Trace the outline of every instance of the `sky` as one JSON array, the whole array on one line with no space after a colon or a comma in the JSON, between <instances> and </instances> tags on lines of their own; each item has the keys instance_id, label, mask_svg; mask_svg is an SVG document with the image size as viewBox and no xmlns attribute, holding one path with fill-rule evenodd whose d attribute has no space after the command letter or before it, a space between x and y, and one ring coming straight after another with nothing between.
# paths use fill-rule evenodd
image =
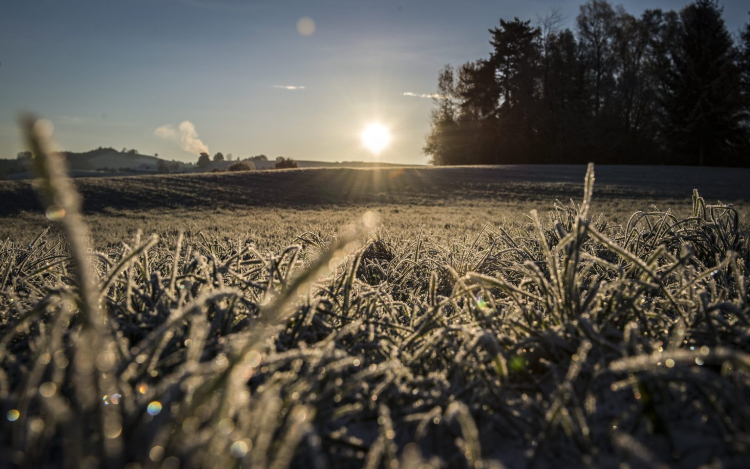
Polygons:
<instances>
[{"instance_id":1,"label":"sky","mask_svg":"<svg viewBox=\"0 0 750 469\"><path fill-rule=\"evenodd\" d=\"M243 157L261 154L322 161L382 161L413 164L429 162L422 150L433 104L428 95L436 91L438 71L446 64L458 65L490 55L489 29L497 26L500 18L535 21L557 7L572 29L582 0L426 0L422 1L308 0L245 1L231 0L1 0L0 5L0 158L12 158L24 148L15 125L20 114L28 111L52 121L56 143L67 151L85 151L101 146L127 149L193 163L200 149ZM376 121L390 129L391 143L377 156L363 147L360 136L365 126ZM749 20L746 0L722 1L727 28L734 34ZM679 9L691 2L681 0L615 2L636 16L647 8Z\"/></svg>"}]
</instances>

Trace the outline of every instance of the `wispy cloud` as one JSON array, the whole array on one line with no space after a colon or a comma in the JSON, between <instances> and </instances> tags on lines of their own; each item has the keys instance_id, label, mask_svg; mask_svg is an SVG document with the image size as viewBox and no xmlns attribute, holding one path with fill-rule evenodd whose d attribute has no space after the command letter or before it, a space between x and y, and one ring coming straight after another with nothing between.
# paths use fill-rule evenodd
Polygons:
<instances>
[{"instance_id":1,"label":"wispy cloud","mask_svg":"<svg viewBox=\"0 0 750 469\"><path fill-rule=\"evenodd\" d=\"M197 155L203 152L208 153L209 149L200 139L193 123L189 121L184 121L176 128L170 124L163 125L155 129L153 133L156 136L163 139L172 141L179 144L183 150Z\"/></svg>"},{"instance_id":2,"label":"wispy cloud","mask_svg":"<svg viewBox=\"0 0 750 469\"><path fill-rule=\"evenodd\" d=\"M284 85L273 85L273 88L293 91L298 90L303 90L308 89L304 86Z\"/></svg>"},{"instance_id":3,"label":"wispy cloud","mask_svg":"<svg viewBox=\"0 0 750 469\"><path fill-rule=\"evenodd\" d=\"M445 99L445 97L441 95L437 94L422 94L410 92L405 92L401 94L404 96L420 98L431 99Z\"/></svg>"}]
</instances>

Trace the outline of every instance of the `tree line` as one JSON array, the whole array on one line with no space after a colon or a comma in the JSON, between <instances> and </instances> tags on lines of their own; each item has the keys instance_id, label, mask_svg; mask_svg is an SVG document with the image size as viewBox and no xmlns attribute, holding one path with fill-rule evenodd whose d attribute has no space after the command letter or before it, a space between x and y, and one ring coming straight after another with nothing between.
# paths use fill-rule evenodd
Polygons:
<instances>
[{"instance_id":1,"label":"tree line","mask_svg":"<svg viewBox=\"0 0 750 469\"><path fill-rule=\"evenodd\" d=\"M233 157L230 152L226 157L220 152L217 152L212 159L208 153L202 152L199 156L198 160L196 164L199 168L205 168L211 165L211 161L216 162L233 161ZM237 163L228 167L230 168L235 168L236 171L256 168L253 162L260 161L268 161L268 157L263 154L259 154L248 158L242 159L238 156L236 159ZM274 169L297 168L298 166L297 162L291 158L287 158L280 156L275 159ZM241 163L248 163L246 164L239 164Z\"/></svg>"},{"instance_id":2,"label":"tree line","mask_svg":"<svg viewBox=\"0 0 750 469\"><path fill-rule=\"evenodd\" d=\"M574 30L561 28L562 17L556 12L532 25L530 21L500 19L500 26L490 30L492 50L490 56L455 68L448 64L438 75L438 91L424 150L437 165L535 163L675 164L696 165L750 166L750 24L746 24L735 42L724 23L721 6L714 0L698 0L677 12L652 9L637 17L605 0L590 0L581 6Z\"/></svg>"}]
</instances>

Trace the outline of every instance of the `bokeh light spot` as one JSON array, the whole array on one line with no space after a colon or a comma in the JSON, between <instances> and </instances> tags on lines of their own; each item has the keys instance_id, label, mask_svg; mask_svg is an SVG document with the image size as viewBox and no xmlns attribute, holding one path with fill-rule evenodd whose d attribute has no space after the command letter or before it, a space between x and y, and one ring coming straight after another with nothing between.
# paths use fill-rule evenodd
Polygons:
<instances>
[{"instance_id":1,"label":"bokeh light spot","mask_svg":"<svg viewBox=\"0 0 750 469\"><path fill-rule=\"evenodd\" d=\"M298 20L297 25L297 30L300 35L305 36L309 36L315 33L316 28L316 24L311 18L307 17L303 17Z\"/></svg>"},{"instance_id":2,"label":"bokeh light spot","mask_svg":"<svg viewBox=\"0 0 750 469\"><path fill-rule=\"evenodd\" d=\"M232 444L230 450L231 454L236 458L241 458L245 456L249 449L247 444L243 441L237 441Z\"/></svg>"},{"instance_id":3,"label":"bokeh light spot","mask_svg":"<svg viewBox=\"0 0 750 469\"><path fill-rule=\"evenodd\" d=\"M153 416L158 415L161 411L162 410L162 406L160 402L156 401L153 401L147 405L147 412L151 415Z\"/></svg>"},{"instance_id":4,"label":"bokeh light spot","mask_svg":"<svg viewBox=\"0 0 750 469\"><path fill-rule=\"evenodd\" d=\"M46 209L46 217L51 221L56 221L64 218L65 214L65 209L56 205L52 205Z\"/></svg>"}]
</instances>

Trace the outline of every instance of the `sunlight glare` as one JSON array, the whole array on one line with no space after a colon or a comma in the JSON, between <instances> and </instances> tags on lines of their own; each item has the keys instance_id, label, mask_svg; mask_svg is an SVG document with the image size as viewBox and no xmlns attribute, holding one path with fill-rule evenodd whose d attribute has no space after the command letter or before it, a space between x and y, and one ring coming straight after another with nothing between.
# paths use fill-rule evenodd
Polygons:
<instances>
[{"instance_id":1,"label":"sunlight glare","mask_svg":"<svg viewBox=\"0 0 750 469\"><path fill-rule=\"evenodd\" d=\"M362 133L361 137L364 146L373 153L377 155L385 149L391 140L390 134L387 128L382 125L377 123L374 123L367 126Z\"/></svg>"}]
</instances>

